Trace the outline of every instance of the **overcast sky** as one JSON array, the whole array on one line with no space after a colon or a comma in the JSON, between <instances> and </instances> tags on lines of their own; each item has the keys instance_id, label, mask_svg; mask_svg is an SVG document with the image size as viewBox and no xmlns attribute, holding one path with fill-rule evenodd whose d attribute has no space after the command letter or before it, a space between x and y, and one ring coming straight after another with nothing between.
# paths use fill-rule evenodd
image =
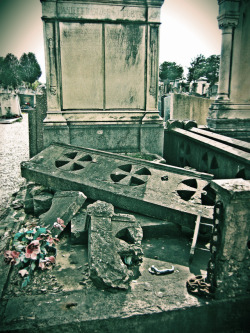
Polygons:
<instances>
[{"instance_id":1,"label":"overcast sky","mask_svg":"<svg viewBox=\"0 0 250 333\"><path fill-rule=\"evenodd\" d=\"M217 0L165 0L162 10L161 19L162 23L160 33L160 64L164 61L174 61L178 64L183 66L186 73L192 59L201 53L207 57L213 54L220 54L221 34L217 22L218 9ZM41 4L39 0L0 0L0 56L4 56L8 53L12 53L19 58L23 53L34 52L42 69L43 74L39 81L45 82L44 50L43 41L43 28L41 18Z\"/></svg>"}]
</instances>

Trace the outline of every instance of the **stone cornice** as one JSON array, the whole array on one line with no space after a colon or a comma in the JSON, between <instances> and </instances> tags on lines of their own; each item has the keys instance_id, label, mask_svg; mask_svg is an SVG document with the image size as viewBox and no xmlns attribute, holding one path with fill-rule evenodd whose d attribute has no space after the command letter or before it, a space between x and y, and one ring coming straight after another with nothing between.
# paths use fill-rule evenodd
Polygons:
<instances>
[{"instance_id":1,"label":"stone cornice","mask_svg":"<svg viewBox=\"0 0 250 333\"><path fill-rule=\"evenodd\" d=\"M218 24L220 29L231 28L229 27L234 28L237 26L238 22L238 20L239 16L235 17L236 16L232 17L228 15L226 15L224 16L218 17Z\"/></svg>"},{"instance_id":2,"label":"stone cornice","mask_svg":"<svg viewBox=\"0 0 250 333\"><path fill-rule=\"evenodd\" d=\"M218 0L219 8L219 16L217 17L219 26L220 29L230 28L229 27L233 28L237 26L239 17L239 10L240 0Z\"/></svg>"},{"instance_id":3,"label":"stone cornice","mask_svg":"<svg viewBox=\"0 0 250 333\"><path fill-rule=\"evenodd\" d=\"M133 5L137 6L141 6L146 7L144 6L156 7L160 7L163 5L164 1L165 0L39 0L42 2L56 2L61 3L59 2L71 3L69 2L88 4L97 4L116 5L126 5L133 6Z\"/></svg>"}]
</instances>

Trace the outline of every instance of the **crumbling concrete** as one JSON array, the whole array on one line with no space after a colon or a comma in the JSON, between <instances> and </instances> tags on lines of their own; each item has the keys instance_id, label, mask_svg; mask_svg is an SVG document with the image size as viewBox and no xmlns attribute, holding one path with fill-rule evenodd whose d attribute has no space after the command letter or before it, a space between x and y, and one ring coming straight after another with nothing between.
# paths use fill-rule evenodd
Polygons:
<instances>
[{"instance_id":1,"label":"crumbling concrete","mask_svg":"<svg viewBox=\"0 0 250 333\"><path fill-rule=\"evenodd\" d=\"M78 211L84 203L86 199L86 197L83 193L74 191L59 191L55 193L52 201L52 205L48 212L45 213L40 216L40 224L46 226L52 231L52 235L59 235L64 228L65 228L72 218ZM62 220L64 226L56 225L55 224L58 218Z\"/></svg>"},{"instance_id":2,"label":"crumbling concrete","mask_svg":"<svg viewBox=\"0 0 250 333\"><path fill-rule=\"evenodd\" d=\"M89 266L90 278L98 285L104 287L109 287L123 289L128 289L131 281L139 277L139 267L142 261L142 257L143 253L141 248L142 232L141 228L133 216L121 214L114 215L114 207L110 204L99 201L87 207L87 227L89 235L88 240Z\"/></svg>"},{"instance_id":3,"label":"crumbling concrete","mask_svg":"<svg viewBox=\"0 0 250 333\"><path fill-rule=\"evenodd\" d=\"M250 215L249 205L250 199L250 182L242 179L234 179L230 180L217 180L212 182L213 187L217 193L217 200L222 204L214 209L221 210L220 214L215 211L215 226L214 235L211 243L213 259L212 264L214 267L213 282L215 286L215 295L217 299L226 298L233 298L237 296L245 295L249 292L250 286L250 258L249 254L250 224L249 225ZM216 237L214 242L214 236Z\"/></svg>"}]
</instances>

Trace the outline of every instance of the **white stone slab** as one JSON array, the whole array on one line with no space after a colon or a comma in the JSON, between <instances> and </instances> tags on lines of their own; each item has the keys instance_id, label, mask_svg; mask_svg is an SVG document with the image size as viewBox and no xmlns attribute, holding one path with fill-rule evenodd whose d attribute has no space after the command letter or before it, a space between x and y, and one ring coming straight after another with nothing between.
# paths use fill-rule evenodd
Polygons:
<instances>
[{"instance_id":1,"label":"white stone slab","mask_svg":"<svg viewBox=\"0 0 250 333\"><path fill-rule=\"evenodd\" d=\"M106 88L106 109L120 108L123 109L144 109L145 97L144 89L145 53L145 26L141 25L120 24L118 25L107 24L105 27L105 66Z\"/></svg>"},{"instance_id":2,"label":"white stone slab","mask_svg":"<svg viewBox=\"0 0 250 333\"><path fill-rule=\"evenodd\" d=\"M65 23L60 22L61 54L62 82L63 105L63 109L103 109L103 70L102 47L102 24L97 23L93 23L84 24L72 22Z\"/></svg>"}]
</instances>

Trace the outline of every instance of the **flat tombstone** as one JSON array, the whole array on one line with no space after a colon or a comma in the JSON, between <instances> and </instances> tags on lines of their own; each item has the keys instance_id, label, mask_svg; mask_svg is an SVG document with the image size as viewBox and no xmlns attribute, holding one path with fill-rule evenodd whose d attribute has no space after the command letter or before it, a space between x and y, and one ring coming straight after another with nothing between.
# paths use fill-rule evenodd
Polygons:
<instances>
[{"instance_id":1,"label":"flat tombstone","mask_svg":"<svg viewBox=\"0 0 250 333\"><path fill-rule=\"evenodd\" d=\"M145 161L105 152L61 144L53 144L27 162L22 163L22 176L28 179L55 189L81 191L90 199L106 201L120 208L163 219L193 228L199 210L202 210L202 219L208 222L212 220L212 208L203 204L203 199L209 186L208 182L212 179L211 175L155 163Z\"/></svg>"}]
</instances>

